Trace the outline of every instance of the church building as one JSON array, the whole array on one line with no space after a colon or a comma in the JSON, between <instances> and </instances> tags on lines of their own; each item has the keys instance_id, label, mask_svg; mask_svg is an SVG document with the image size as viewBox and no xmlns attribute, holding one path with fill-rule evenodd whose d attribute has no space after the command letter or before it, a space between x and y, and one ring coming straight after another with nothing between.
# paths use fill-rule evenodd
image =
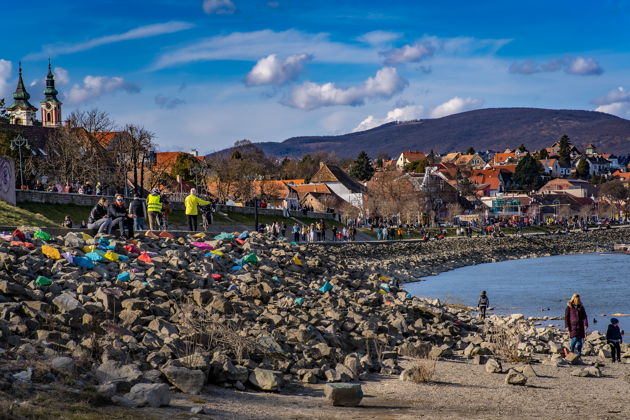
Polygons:
<instances>
[{"instance_id":1,"label":"church building","mask_svg":"<svg viewBox=\"0 0 630 420\"><path fill-rule=\"evenodd\" d=\"M37 118L37 108L32 105L29 101L30 95L26 90L23 80L21 62L19 66L19 75L17 87L13 95L14 101L12 105L6 108L10 124L29 126L40 125L53 128L62 126L62 115L61 110L62 102L58 100L57 96L58 92L55 87L54 76L51 69L50 59L48 65L48 73L46 79L46 87L44 91L44 100L40 103L41 111L41 125Z\"/></svg>"}]
</instances>

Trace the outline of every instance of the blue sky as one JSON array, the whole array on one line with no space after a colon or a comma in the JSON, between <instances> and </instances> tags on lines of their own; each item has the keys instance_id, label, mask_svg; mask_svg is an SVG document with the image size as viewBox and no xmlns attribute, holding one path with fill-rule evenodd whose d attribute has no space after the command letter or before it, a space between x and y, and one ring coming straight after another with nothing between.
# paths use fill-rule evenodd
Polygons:
<instances>
[{"instance_id":1,"label":"blue sky","mask_svg":"<svg viewBox=\"0 0 630 420\"><path fill-rule=\"evenodd\" d=\"M68 0L56 2L36 0L27 3L13 2L4 5L2 21L5 37L0 53L0 95L9 101L16 84L18 61L22 61L25 80L34 103L43 98L42 85L48 57L52 59L65 115L75 109L99 108L108 111L120 125L137 123L154 132L161 150L188 150L196 147L201 153L219 150L244 137L253 141L280 141L292 136L338 134L370 128L389 121L438 117L482 107L535 107L598 110L630 119L630 31L625 30L630 19L630 0L593 2L587 1L399 1L195 0L102 0L98 1Z\"/></svg>"}]
</instances>

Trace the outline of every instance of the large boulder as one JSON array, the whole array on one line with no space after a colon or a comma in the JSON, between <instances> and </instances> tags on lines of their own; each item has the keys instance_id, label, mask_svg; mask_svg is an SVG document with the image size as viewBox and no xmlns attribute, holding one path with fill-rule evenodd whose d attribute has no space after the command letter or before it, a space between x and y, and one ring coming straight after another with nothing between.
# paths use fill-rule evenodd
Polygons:
<instances>
[{"instance_id":1,"label":"large boulder","mask_svg":"<svg viewBox=\"0 0 630 420\"><path fill-rule=\"evenodd\" d=\"M168 406L171 398L168 385L164 384L151 384L143 383L134 385L129 392L124 397L135 402L139 406L145 406L147 405L156 408L162 406Z\"/></svg>"},{"instance_id":2,"label":"large boulder","mask_svg":"<svg viewBox=\"0 0 630 420\"><path fill-rule=\"evenodd\" d=\"M172 384L183 392L193 394L198 394L205 384L206 376L203 371L184 368L185 367L168 366L161 370L171 384Z\"/></svg>"},{"instance_id":3,"label":"large boulder","mask_svg":"<svg viewBox=\"0 0 630 420\"><path fill-rule=\"evenodd\" d=\"M128 364L124 365L113 360L107 360L98 367L95 372L95 376L100 383L106 383L110 382L122 386L126 384L130 387L138 382L142 377L142 373L135 364Z\"/></svg>"},{"instance_id":4,"label":"large boulder","mask_svg":"<svg viewBox=\"0 0 630 420\"><path fill-rule=\"evenodd\" d=\"M324 391L326 400L334 406L344 406L351 407L358 406L364 396L360 384L346 383L329 383L325 385Z\"/></svg>"},{"instance_id":5,"label":"large boulder","mask_svg":"<svg viewBox=\"0 0 630 420\"><path fill-rule=\"evenodd\" d=\"M267 391L278 391L282 385L282 377L280 373L276 371L265 369L257 368L249 375L249 382L256 388L260 390Z\"/></svg>"}]
</instances>

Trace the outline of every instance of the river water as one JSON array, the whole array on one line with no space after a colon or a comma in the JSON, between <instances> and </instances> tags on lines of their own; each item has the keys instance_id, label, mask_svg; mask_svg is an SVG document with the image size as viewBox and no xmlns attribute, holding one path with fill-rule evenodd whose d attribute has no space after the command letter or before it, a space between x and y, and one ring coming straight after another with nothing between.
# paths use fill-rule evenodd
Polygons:
<instances>
[{"instance_id":1,"label":"river water","mask_svg":"<svg viewBox=\"0 0 630 420\"><path fill-rule=\"evenodd\" d=\"M476 307L481 290L486 290L494 313L502 315L520 312L526 316L563 316L567 301L574 292L580 294L589 318L589 330L596 329L605 333L611 314L617 313L630 314L630 255L616 254L585 254L581 255L559 256L506 261L465 267L425 278L425 280L405 285L406 290L415 296L439 299L444 302L460 303ZM620 321L621 328L630 334L630 316L616 316ZM550 321L546 324L563 325L563 321ZM595 317L598 323L592 323Z\"/></svg>"}]
</instances>

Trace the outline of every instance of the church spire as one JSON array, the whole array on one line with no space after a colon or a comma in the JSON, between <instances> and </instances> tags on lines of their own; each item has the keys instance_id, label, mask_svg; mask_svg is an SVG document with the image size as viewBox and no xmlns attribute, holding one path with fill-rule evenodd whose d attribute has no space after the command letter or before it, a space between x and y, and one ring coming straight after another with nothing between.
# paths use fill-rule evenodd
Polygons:
<instances>
[{"instance_id":1,"label":"church spire","mask_svg":"<svg viewBox=\"0 0 630 420\"><path fill-rule=\"evenodd\" d=\"M43 102L51 102L56 103L60 101L57 98L58 91L56 90L55 85L54 76L51 67L50 57L48 63L48 73L46 79L46 87L44 93L45 97Z\"/></svg>"},{"instance_id":2,"label":"church spire","mask_svg":"<svg viewBox=\"0 0 630 420\"><path fill-rule=\"evenodd\" d=\"M16 108L37 110L29 102L30 94L26 91L23 80L21 62L19 64L19 77L17 86L15 91L13 95L14 101L13 105L8 108Z\"/></svg>"}]
</instances>

